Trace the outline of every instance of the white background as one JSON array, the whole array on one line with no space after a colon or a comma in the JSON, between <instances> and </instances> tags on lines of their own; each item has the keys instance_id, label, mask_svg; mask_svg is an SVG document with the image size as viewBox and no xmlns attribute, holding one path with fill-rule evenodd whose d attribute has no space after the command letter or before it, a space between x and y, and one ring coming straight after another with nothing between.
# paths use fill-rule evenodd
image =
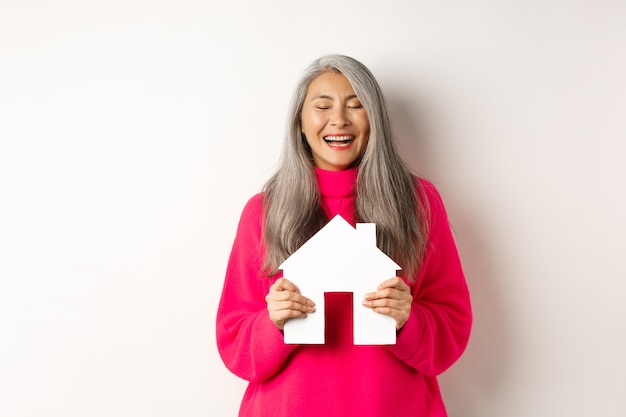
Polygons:
<instances>
[{"instance_id":1,"label":"white background","mask_svg":"<svg viewBox=\"0 0 626 417\"><path fill-rule=\"evenodd\" d=\"M626 242L626 2L618 0L444 1L202 1L196 0L0 1L0 415L4 417L67 416L235 416L246 383L226 371L215 349L214 320L227 259L241 208L271 173L280 155L287 104L299 74L314 58L329 52L349 54L363 61L377 76L388 98L403 155L416 171L434 181L446 201L473 297L476 324L466 355L440 379L450 416L479 417L625 416L626 412L626 275L624 265Z\"/></svg>"}]
</instances>

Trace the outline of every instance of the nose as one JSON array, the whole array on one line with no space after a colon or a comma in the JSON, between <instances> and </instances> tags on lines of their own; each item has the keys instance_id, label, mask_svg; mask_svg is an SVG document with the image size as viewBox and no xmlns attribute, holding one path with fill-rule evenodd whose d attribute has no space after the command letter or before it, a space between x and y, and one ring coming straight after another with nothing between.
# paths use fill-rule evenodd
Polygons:
<instances>
[{"instance_id":1,"label":"nose","mask_svg":"<svg viewBox=\"0 0 626 417\"><path fill-rule=\"evenodd\" d=\"M350 125L350 121L347 116L344 108L334 108L330 116L330 122L332 126L339 127L344 127Z\"/></svg>"}]
</instances>

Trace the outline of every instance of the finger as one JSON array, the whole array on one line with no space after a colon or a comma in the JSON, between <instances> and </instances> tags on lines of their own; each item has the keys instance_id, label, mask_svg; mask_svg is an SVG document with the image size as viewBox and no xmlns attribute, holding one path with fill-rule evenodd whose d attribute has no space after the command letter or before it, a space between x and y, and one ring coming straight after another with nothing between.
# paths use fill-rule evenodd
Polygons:
<instances>
[{"instance_id":1,"label":"finger","mask_svg":"<svg viewBox=\"0 0 626 417\"><path fill-rule=\"evenodd\" d=\"M372 308L372 310L378 313L390 316L397 320L398 319L403 315L402 311L391 307L376 307Z\"/></svg>"},{"instance_id":2,"label":"finger","mask_svg":"<svg viewBox=\"0 0 626 417\"><path fill-rule=\"evenodd\" d=\"M284 330L284 324L288 319L306 318L307 314L303 312L294 310L282 310L280 311L270 311L269 314L270 319L276 326L280 331Z\"/></svg>"},{"instance_id":3,"label":"finger","mask_svg":"<svg viewBox=\"0 0 626 417\"><path fill-rule=\"evenodd\" d=\"M300 291L298 287L293 283L287 279L283 278L279 278L270 288L270 289L274 289L276 291L290 291L298 293L300 293Z\"/></svg>"},{"instance_id":4,"label":"finger","mask_svg":"<svg viewBox=\"0 0 626 417\"><path fill-rule=\"evenodd\" d=\"M292 300L297 301L303 304L310 305L315 305L313 301L306 297L301 295L299 288L292 282L284 278L279 278L270 288L270 294L272 298L280 300Z\"/></svg>"},{"instance_id":5,"label":"finger","mask_svg":"<svg viewBox=\"0 0 626 417\"><path fill-rule=\"evenodd\" d=\"M315 311L315 307L310 305L300 303L293 301L274 301L269 303L268 304L268 310L276 312L279 311L293 311L307 313L311 313Z\"/></svg>"},{"instance_id":6,"label":"finger","mask_svg":"<svg viewBox=\"0 0 626 417\"><path fill-rule=\"evenodd\" d=\"M410 290L408 286L402 278L396 276L386 280L381 283L377 288L377 290L380 290L386 288L395 288L401 290Z\"/></svg>"},{"instance_id":7,"label":"finger","mask_svg":"<svg viewBox=\"0 0 626 417\"><path fill-rule=\"evenodd\" d=\"M295 318L307 318L307 313L299 311L293 310L282 310L280 311L270 313L270 318L274 321L284 322L284 321Z\"/></svg>"},{"instance_id":8,"label":"finger","mask_svg":"<svg viewBox=\"0 0 626 417\"><path fill-rule=\"evenodd\" d=\"M374 292L365 294L363 300L367 301L371 301L381 299L388 299L397 300L409 303L413 301L413 298L410 291L400 290L393 288L388 288Z\"/></svg>"},{"instance_id":9,"label":"finger","mask_svg":"<svg viewBox=\"0 0 626 417\"><path fill-rule=\"evenodd\" d=\"M377 299L364 300L362 303L364 306L372 308L387 308L396 310L400 310L405 309L411 305L404 300L400 300L388 298L381 298Z\"/></svg>"},{"instance_id":10,"label":"finger","mask_svg":"<svg viewBox=\"0 0 626 417\"><path fill-rule=\"evenodd\" d=\"M294 318L306 318L308 313L304 312L295 310L280 310L278 311L270 311L269 314L271 320L278 324L282 324L286 320Z\"/></svg>"},{"instance_id":11,"label":"finger","mask_svg":"<svg viewBox=\"0 0 626 417\"><path fill-rule=\"evenodd\" d=\"M405 324L409 317L412 305L412 299L395 300L387 298L379 299L367 301L363 301L363 305L370 308L377 313L387 315L393 318L396 323L396 329L400 329Z\"/></svg>"},{"instance_id":12,"label":"finger","mask_svg":"<svg viewBox=\"0 0 626 417\"><path fill-rule=\"evenodd\" d=\"M267 303L267 309L269 313L270 320L281 330L283 330L285 321L296 318L306 318L308 313L311 313L315 311L312 301L308 299L290 291L281 291L278 293L290 293L292 296L299 297L305 300L304 304L294 300L288 300L282 301L271 299L271 293L266 297Z\"/></svg>"},{"instance_id":13,"label":"finger","mask_svg":"<svg viewBox=\"0 0 626 417\"><path fill-rule=\"evenodd\" d=\"M275 302L291 302L307 306L315 306L314 302L310 299L301 295L301 294L291 291L284 290L286 291L270 291L266 297L266 303Z\"/></svg>"},{"instance_id":14,"label":"finger","mask_svg":"<svg viewBox=\"0 0 626 417\"><path fill-rule=\"evenodd\" d=\"M406 292L404 292L394 288L385 288L374 292L365 294L364 297L365 300L370 300L383 299L387 298L400 300L405 298Z\"/></svg>"}]
</instances>

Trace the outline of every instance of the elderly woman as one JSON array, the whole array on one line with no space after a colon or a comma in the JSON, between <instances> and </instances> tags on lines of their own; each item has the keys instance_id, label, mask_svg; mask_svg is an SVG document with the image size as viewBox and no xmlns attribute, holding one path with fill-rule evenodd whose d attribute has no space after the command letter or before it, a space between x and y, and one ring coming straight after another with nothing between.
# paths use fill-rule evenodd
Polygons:
<instances>
[{"instance_id":1,"label":"elderly woman","mask_svg":"<svg viewBox=\"0 0 626 417\"><path fill-rule=\"evenodd\" d=\"M442 201L434 186L424 179L413 176L398 155L386 106L379 85L369 70L356 59L340 55L329 55L318 59L309 66L295 90L289 114L283 154L279 167L262 192L252 197L243 210L229 261L217 318L217 341L222 360L232 372L249 381L240 409L240 416L302 417L313 416L430 417L447 415L436 378L460 357L468 342L472 319L469 293ZM355 346L352 341L352 297L343 293L327 293L326 298L326 343L322 345L285 345L282 331L285 321L305 318L316 309L314 303L278 270L278 266L338 213L351 224L361 222L376 223L378 247L402 266L402 276L390 277L357 302L395 320L397 335L394 345ZM328 251L341 251L341 247L329 247Z\"/></svg>"}]
</instances>

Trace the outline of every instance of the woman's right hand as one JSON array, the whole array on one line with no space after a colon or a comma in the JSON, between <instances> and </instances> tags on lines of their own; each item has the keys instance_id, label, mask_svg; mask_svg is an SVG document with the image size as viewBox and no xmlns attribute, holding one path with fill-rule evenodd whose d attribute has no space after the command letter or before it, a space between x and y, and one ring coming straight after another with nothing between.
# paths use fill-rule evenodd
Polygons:
<instances>
[{"instance_id":1,"label":"woman's right hand","mask_svg":"<svg viewBox=\"0 0 626 417\"><path fill-rule=\"evenodd\" d=\"M270 288L269 292L266 297L267 307L271 321L282 331L286 320L293 318L305 318L307 314L315 311L314 305L313 301L308 298L301 295L299 289L291 282L284 278L279 278Z\"/></svg>"}]
</instances>

